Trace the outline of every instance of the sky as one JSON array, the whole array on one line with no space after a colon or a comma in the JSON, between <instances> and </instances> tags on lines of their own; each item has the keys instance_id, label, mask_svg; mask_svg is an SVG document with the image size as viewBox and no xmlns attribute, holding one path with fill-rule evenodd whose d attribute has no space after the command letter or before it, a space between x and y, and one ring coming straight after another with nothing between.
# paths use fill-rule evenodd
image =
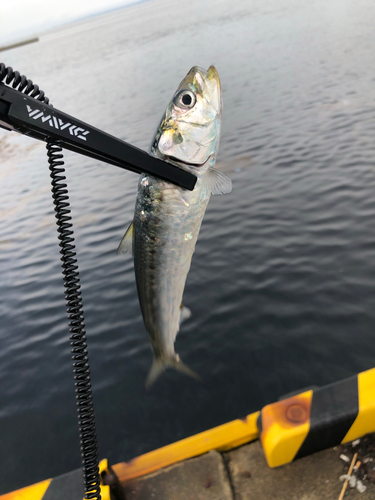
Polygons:
<instances>
[{"instance_id":1,"label":"sky","mask_svg":"<svg viewBox=\"0 0 375 500\"><path fill-rule=\"evenodd\" d=\"M71 22L84 17L128 5L139 0L55 0L51 1L43 0L2 0L0 4L0 47L40 33L61 25Z\"/></svg>"}]
</instances>

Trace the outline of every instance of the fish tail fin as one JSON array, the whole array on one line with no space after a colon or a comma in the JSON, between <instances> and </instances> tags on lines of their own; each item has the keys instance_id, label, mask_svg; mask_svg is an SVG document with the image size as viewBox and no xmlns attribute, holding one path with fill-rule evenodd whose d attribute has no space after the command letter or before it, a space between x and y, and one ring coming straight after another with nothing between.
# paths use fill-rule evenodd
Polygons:
<instances>
[{"instance_id":1,"label":"fish tail fin","mask_svg":"<svg viewBox=\"0 0 375 500\"><path fill-rule=\"evenodd\" d=\"M180 372L190 376L191 377L196 379L197 380L202 381L202 378L195 372L189 368L186 364L181 361L179 355L177 354L173 359L171 365L173 368Z\"/></svg>"},{"instance_id":2,"label":"fish tail fin","mask_svg":"<svg viewBox=\"0 0 375 500\"><path fill-rule=\"evenodd\" d=\"M160 375L165 371L168 366L163 360L162 358L154 358L152 365L147 377L145 387L146 385L146 389L150 389L151 387Z\"/></svg>"},{"instance_id":3,"label":"fish tail fin","mask_svg":"<svg viewBox=\"0 0 375 500\"><path fill-rule=\"evenodd\" d=\"M179 356L178 354L168 359L158 358L154 358L150 371L146 380L146 389L149 389L154 383L157 379L167 368L171 367L178 371L187 375L197 380L202 381L201 377L180 360Z\"/></svg>"}]
</instances>

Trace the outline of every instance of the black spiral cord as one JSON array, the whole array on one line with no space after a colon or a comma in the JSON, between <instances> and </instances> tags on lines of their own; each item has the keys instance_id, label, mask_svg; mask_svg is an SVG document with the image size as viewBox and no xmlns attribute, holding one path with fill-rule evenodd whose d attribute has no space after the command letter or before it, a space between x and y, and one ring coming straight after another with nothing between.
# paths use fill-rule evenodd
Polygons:
<instances>
[{"instance_id":1,"label":"black spiral cord","mask_svg":"<svg viewBox=\"0 0 375 500\"><path fill-rule=\"evenodd\" d=\"M66 181L62 149L58 141L49 139L46 146L52 185L52 193L60 247L67 313L68 313L76 396L77 412L81 449L82 465L86 499L90 500L94 499L101 500L99 471L98 466L98 451L89 365L79 274L75 249L73 229L69 199ZM17 71L0 63L0 81L12 86L13 88L49 105L49 100L38 86Z\"/></svg>"}]
</instances>

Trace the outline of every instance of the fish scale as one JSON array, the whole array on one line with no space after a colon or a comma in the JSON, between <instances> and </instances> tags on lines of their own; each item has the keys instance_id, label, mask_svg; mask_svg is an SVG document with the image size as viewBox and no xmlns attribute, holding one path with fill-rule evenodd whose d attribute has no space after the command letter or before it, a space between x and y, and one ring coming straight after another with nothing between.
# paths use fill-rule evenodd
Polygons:
<instances>
[{"instance_id":1,"label":"fish scale","mask_svg":"<svg viewBox=\"0 0 375 500\"><path fill-rule=\"evenodd\" d=\"M179 328L180 308L184 288L202 219L208 202L209 196L204 200L200 200L201 189L194 190L188 197L185 193L184 199L188 199L189 208L182 200L178 190L167 186L161 187L161 183L154 178L146 177L149 185L146 189L142 184L146 178L141 179L134 220L135 247L140 249L134 255L136 279L141 307L146 327L152 339L163 338L159 350L162 356L167 357L173 353L173 344Z\"/></svg>"}]
</instances>

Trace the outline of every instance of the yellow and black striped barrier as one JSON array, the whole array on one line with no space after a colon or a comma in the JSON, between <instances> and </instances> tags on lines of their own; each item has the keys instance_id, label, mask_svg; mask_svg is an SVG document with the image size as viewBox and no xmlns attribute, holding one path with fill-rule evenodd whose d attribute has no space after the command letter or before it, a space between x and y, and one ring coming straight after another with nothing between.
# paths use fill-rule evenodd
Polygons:
<instances>
[{"instance_id":1,"label":"yellow and black striped barrier","mask_svg":"<svg viewBox=\"0 0 375 500\"><path fill-rule=\"evenodd\" d=\"M255 412L246 417L229 422L137 457L128 462L122 462L109 467L106 459L100 462L100 474L103 478L103 471L113 473L122 484L134 479L156 471L168 466L208 452L212 450L226 451L258 439L257 419L260 412ZM70 473L29 486L0 496L0 500L82 500L83 491L82 480L82 470L79 469ZM102 500L110 500L110 487L101 485ZM53 496L57 489L62 496ZM116 494L111 495L116 499Z\"/></svg>"},{"instance_id":2,"label":"yellow and black striped barrier","mask_svg":"<svg viewBox=\"0 0 375 500\"><path fill-rule=\"evenodd\" d=\"M30 486L0 496L0 500L83 500L84 496L82 473L81 469L76 470L52 479L48 479ZM111 472L107 459L103 459L99 465L100 478ZM110 490L110 486L101 483L101 496L102 500L111 500Z\"/></svg>"},{"instance_id":3,"label":"yellow and black striped barrier","mask_svg":"<svg viewBox=\"0 0 375 500\"><path fill-rule=\"evenodd\" d=\"M262 446L269 466L276 467L321 450L354 440L368 433L375 431L375 369L371 369L355 376L314 390L309 390L297 395L266 406L262 409L258 422Z\"/></svg>"},{"instance_id":4,"label":"yellow and black striped barrier","mask_svg":"<svg viewBox=\"0 0 375 500\"><path fill-rule=\"evenodd\" d=\"M313 453L342 443L349 442L375 430L375 368L342 381L315 390L310 390L266 406L259 412L253 413L242 419L235 420L142 455L128 462L118 463L111 468L105 459L100 462L100 472L102 480L101 493L103 500L110 500L111 495L110 487L105 485L105 474L114 474L121 484L190 458L206 453L211 450L226 451L260 438L269 467L276 467ZM0 496L0 500L83 500L82 471L79 470ZM117 498L112 486L112 498Z\"/></svg>"}]
</instances>

